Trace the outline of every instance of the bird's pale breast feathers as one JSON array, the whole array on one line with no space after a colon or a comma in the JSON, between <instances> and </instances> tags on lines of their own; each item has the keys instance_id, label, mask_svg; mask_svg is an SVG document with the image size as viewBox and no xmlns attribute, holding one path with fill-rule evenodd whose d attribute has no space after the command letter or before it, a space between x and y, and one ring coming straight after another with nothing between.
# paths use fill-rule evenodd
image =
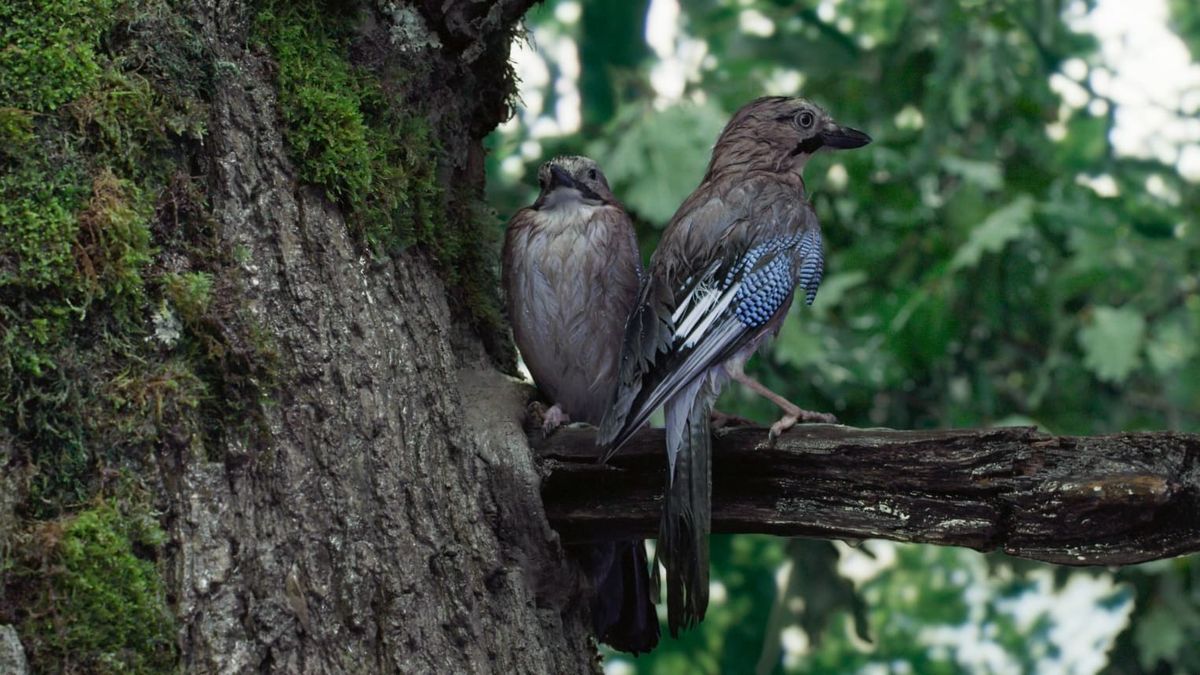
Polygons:
<instances>
[{"instance_id":1,"label":"bird's pale breast feathers","mask_svg":"<svg viewBox=\"0 0 1200 675\"><path fill-rule=\"evenodd\" d=\"M505 283L510 314L518 347L537 384L575 420L599 423L615 382L622 331L636 297L641 266L629 218L616 206L604 205L594 206L578 202L540 210L524 209L511 222L505 242Z\"/></svg>"}]
</instances>

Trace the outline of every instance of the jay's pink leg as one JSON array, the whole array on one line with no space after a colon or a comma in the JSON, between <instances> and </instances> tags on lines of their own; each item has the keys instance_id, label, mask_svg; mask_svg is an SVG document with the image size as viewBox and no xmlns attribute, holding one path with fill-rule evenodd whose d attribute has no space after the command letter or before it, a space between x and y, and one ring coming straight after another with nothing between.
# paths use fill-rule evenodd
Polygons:
<instances>
[{"instance_id":1,"label":"jay's pink leg","mask_svg":"<svg viewBox=\"0 0 1200 675\"><path fill-rule=\"evenodd\" d=\"M803 409L797 406L744 373L740 364L728 364L727 370L732 378L777 405L784 413L781 418L771 425L769 438L773 440L799 422L837 423L836 417L829 413L816 412ZM730 369L729 365L735 366Z\"/></svg>"}]
</instances>

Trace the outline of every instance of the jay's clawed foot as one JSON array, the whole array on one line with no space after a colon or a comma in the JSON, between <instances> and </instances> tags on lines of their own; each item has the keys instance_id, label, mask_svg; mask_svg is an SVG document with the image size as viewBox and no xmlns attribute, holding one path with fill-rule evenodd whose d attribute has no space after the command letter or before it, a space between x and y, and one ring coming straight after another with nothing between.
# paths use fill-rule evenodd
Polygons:
<instances>
[{"instance_id":1,"label":"jay's clawed foot","mask_svg":"<svg viewBox=\"0 0 1200 675\"><path fill-rule=\"evenodd\" d=\"M799 422L810 423L826 423L833 424L837 423L836 417L829 413L823 413L805 410L795 406L789 402L783 400L790 408L780 405L785 411L784 415L771 426L769 434L769 442L773 442L780 434L789 429Z\"/></svg>"},{"instance_id":2,"label":"jay's clawed foot","mask_svg":"<svg viewBox=\"0 0 1200 675\"><path fill-rule=\"evenodd\" d=\"M543 437L547 437L560 427L570 422L570 417L556 404L547 409L543 403L534 400L527 407L527 429L535 429L540 428Z\"/></svg>"},{"instance_id":3,"label":"jay's clawed foot","mask_svg":"<svg viewBox=\"0 0 1200 675\"><path fill-rule=\"evenodd\" d=\"M767 444L773 444L780 434L789 429L799 422L812 423L837 423L836 417L829 413L814 412L800 408L782 396L774 392L761 383L745 374L740 367L730 369L730 374L733 379L746 386L756 393L770 400L782 410L784 414L781 418L771 425Z\"/></svg>"},{"instance_id":4,"label":"jay's clawed foot","mask_svg":"<svg viewBox=\"0 0 1200 675\"><path fill-rule=\"evenodd\" d=\"M570 418L561 408L558 404L554 404L550 409L546 410L543 417L542 430L544 436L548 436L561 426L570 422Z\"/></svg>"}]
</instances>

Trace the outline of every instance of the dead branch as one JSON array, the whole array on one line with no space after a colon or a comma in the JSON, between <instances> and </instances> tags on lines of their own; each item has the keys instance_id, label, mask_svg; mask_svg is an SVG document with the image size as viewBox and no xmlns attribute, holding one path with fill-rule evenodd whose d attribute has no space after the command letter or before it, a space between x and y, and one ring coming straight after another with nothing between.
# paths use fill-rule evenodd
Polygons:
<instances>
[{"instance_id":1,"label":"dead branch","mask_svg":"<svg viewBox=\"0 0 1200 675\"><path fill-rule=\"evenodd\" d=\"M1001 550L1016 556L1070 565L1125 564L1163 558L1200 550L1200 436L1172 432L1132 433L1092 437L1049 436L1028 428L909 431L852 428L833 425L802 425L783 435L773 447L764 447L766 431L744 427L716 433L713 466L713 531L845 539L877 538L968 547L982 551ZM592 429L565 429L536 445L543 464L543 499L552 525L569 541L655 536L666 465L662 430L643 429L607 466L597 464Z\"/></svg>"}]
</instances>

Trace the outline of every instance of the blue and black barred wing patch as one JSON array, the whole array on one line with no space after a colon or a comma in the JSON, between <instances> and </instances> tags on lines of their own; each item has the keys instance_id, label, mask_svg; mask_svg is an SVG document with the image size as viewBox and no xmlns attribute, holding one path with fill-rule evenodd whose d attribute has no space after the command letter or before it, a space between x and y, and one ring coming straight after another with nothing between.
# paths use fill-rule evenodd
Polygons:
<instances>
[{"instance_id":1,"label":"blue and black barred wing patch","mask_svg":"<svg viewBox=\"0 0 1200 675\"><path fill-rule=\"evenodd\" d=\"M795 259L799 260L799 273L796 286L804 291L805 305L811 305L814 301L824 275L824 259L823 244L819 229L814 228L804 233L795 252Z\"/></svg>"}]
</instances>

